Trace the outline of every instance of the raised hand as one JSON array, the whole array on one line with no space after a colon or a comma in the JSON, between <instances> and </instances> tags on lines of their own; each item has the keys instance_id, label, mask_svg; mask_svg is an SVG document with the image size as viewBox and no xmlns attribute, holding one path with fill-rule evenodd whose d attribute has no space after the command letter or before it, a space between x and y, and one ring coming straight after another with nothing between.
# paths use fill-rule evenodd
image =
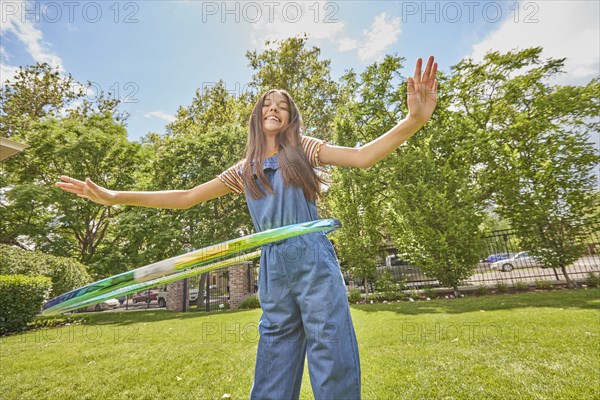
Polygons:
<instances>
[{"instance_id":1,"label":"raised hand","mask_svg":"<svg viewBox=\"0 0 600 400\"><path fill-rule=\"evenodd\" d=\"M114 192L98 185L93 182L88 178L83 182L67 176L62 176L60 177L63 182L56 182L55 185L68 192L73 193L80 197L85 198L97 203L110 206L114 204Z\"/></svg>"},{"instance_id":2,"label":"raised hand","mask_svg":"<svg viewBox=\"0 0 600 400\"><path fill-rule=\"evenodd\" d=\"M435 79L437 70L437 63L434 63L434 57L430 55L424 73L421 72L422 64L422 58L417 59L414 76L408 78L408 90L407 103L409 111L408 117L420 122L424 124L430 119L437 104L437 95L438 81Z\"/></svg>"}]
</instances>

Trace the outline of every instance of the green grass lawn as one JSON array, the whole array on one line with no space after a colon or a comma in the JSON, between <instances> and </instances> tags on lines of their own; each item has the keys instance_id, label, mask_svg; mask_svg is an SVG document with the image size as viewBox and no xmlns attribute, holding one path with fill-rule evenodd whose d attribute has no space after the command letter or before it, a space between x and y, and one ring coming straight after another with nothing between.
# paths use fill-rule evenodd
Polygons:
<instances>
[{"instance_id":1,"label":"green grass lawn","mask_svg":"<svg viewBox=\"0 0 600 400\"><path fill-rule=\"evenodd\" d=\"M362 372L362 395L366 399L600 399L600 289L576 289L438 300L352 306L352 314L358 337ZM35 331L0 339L0 398L5 399L220 399L226 392L233 399L247 399L251 387L257 340L257 324L260 310L206 314L194 313L182 314L159 311L92 314L88 323ZM309 377L305 372L301 399L312 399Z\"/></svg>"}]
</instances>

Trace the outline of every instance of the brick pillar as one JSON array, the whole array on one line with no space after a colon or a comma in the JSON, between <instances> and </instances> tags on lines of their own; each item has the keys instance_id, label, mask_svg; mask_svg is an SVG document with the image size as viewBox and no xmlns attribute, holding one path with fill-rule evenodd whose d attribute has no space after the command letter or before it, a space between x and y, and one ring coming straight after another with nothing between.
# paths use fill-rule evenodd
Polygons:
<instances>
[{"instance_id":1,"label":"brick pillar","mask_svg":"<svg viewBox=\"0 0 600 400\"><path fill-rule=\"evenodd\" d=\"M184 279L178 281L172 282L167 284L167 288L166 309L169 311L184 312L184 302L183 298L184 286Z\"/></svg>"},{"instance_id":2,"label":"brick pillar","mask_svg":"<svg viewBox=\"0 0 600 400\"><path fill-rule=\"evenodd\" d=\"M248 268L252 266L252 262L247 261L228 267L229 275L230 297L229 303L231 310L237 310L242 300L254 294L249 289L248 272Z\"/></svg>"}]
</instances>

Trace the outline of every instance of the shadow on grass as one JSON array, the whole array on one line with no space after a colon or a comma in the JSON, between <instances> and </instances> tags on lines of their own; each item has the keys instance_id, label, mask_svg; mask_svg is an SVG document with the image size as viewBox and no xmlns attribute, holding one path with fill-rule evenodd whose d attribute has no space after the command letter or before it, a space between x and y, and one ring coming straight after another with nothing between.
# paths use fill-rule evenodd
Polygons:
<instances>
[{"instance_id":1,"label":"shadow on grass","mask_svg":"<svg viewBox=\"0 0 600 400\"><path fill-rule=\"evenodd\" d=\"M594 289L564 289L511 294L499 294L451 299L419 300L413 302L403 301L384 304L380 303L352 305L352 309L368 312L390 311L407 315L430 314L437 314L441 313L454 314L477 312L481 310L489 311L528 308L571 308L600 310L600 289Z\"/></svg>"},{"instance_id":2,"label":"shadow on grass","mask_svg":"<svg viewBox=\"0 0 600 400\"><path fill-rule=\"evenodd\" d=\"M75 318L84 320L86 324L104 325L115 324L124 325L151 322L174 320L183 320L201 318L213 318L220 315L230 315L249 311L251 310L221 311L216 312L194 311L190 311L185 313L181 312L173 312L162 309L156 310L116 311L107 313L97 312L66 314L61 317L38 317L39 320L44 319L48 319Z\"/></svg>"},{"instance_id":3,"label":"shadow on grass","mask_svg":"<svg viewBox=\"0 0 600 400\"><path fill-rule=\"evenodd\" d=\"M384 304L380 303L371 304L351 305L352 309L368 312L390 311L407 315L430 314L456 314L473 312L530 308L564 308L591 309L600 310L600 288L592 289L565 289L509 294L493 294L481 296L469 296L462 298L452 299L418 300L414 302L404 301ZM77 313L62 316L66 318L80 318L85 320L85 324L107 325L112 324L124 325L150 322L204 318L209 319L225 315L229 315L247 312L252 310L245 310L210 312L202 312L192 311L185 313L163 310L133 311L102 313ZM39 319L49 319L57 317L41 317Z\"/></svg>"}]
</instances>

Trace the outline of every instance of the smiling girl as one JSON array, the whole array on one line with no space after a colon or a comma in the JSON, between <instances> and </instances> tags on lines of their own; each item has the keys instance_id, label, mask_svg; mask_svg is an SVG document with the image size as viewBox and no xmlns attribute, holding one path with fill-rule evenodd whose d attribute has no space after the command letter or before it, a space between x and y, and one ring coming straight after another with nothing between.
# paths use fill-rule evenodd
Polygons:
<instances>
[{"instance_id":1,"label":"smiling girl","mask_svg":"<svg viewBox=\"0 0 600 400\"><path fill-rule=\"evenodd\" d=\"M353 148L331 145L322 140L302 135L302 120L293 98L284 90L269 90L261 96L255 105L250 120L245 158L210 181L188 190L173 190L153 192L135 192L113 191L97 185L88 178L84 182L63 175L56 185L65 190L104 205L118 204L161 208L184 209L229 193L244 194L256 231L264 230L319 219L315 203L320 196L321 179L313 169L324 164L344 167L367 168L383 159L420 129L430 118L435 108L438 83L436 79L437 64L431 56L422 74L422 59L417 60L413 78L408 78L408 116L383 135L359 148ZM263 313L259 322L259 339L254 379L250 397L254 399L297 399L300 393L305 357L307 357L311 385L316 399L360 399L360 367L357 343L348 304L345 285L332 244L321 231L263 246L259 272L259 298Z\"/></svg>"}]
</instances>

